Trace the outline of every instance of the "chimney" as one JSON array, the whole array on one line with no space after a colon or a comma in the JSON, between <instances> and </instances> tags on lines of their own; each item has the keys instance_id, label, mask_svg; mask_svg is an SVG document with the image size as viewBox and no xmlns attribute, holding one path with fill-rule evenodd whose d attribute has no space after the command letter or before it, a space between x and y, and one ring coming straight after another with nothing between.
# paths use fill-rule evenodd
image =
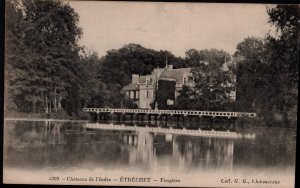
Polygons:
<instances>
[{"instance_id":1,"label":"chimney","mask_svg":"<svg viewBox=\"0 0 300 188\"><path fill-rule=\"evenodd\" d=\"M132 83L134 84L139 82L139 75L137 74L132 74Z\"/></svg>"}]
</instances>

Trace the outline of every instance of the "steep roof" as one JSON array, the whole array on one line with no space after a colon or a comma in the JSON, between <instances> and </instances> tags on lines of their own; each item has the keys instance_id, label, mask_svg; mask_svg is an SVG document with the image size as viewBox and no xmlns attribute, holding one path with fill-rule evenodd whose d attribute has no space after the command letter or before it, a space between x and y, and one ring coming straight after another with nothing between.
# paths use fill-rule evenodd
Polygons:
<instances>
[{"instance_id":1,"label":"steep roof","mask_svg":"<svg viewBox=\"0 0 300 188\"><path fill-rule=\"evenodd\" d=\"M123 87L123 90L126 90L124 91L129 90L138 90L139 88L140 87L136 84L131 83Z\"/></svg>"},{"instance_id":2,"label":"steep roof","mask_svg":"<svg viewBox=\"0 0 300 188\"><path fill-rule=\"evenodd\" d=\"M162 73L159 78L171 78L176 80L176 82L181 83L183 83L183 75L189 74L191 72L191 68L187 68L175 69L170 69L166 68Z\"/></svg>"},{"instance_id":3,"label":"steep roof","mask_svg":"<svg viewBox=\"0 0 300 188\"><path fill-rule=\"evenodd\" d=\"M139 84L145 84L146 82L147 77L152 77L152 76L156 77L160 74L159 78L164 79L175 79L177 83L183 83L183 76L188 74L191 73L191 68L183 68L177 69L167 68L163 68L165 69L160 69L150 75L146 75L140 76L139 77L138 83L131 83L123 87L123 90L139 90ZM159 73L162 72L161 74Z\"/></svg>"},{"instance_id":4,"label":"steep roof","mask_svg":"<svg viewBox=\"0 0 300 188\"><path fill-rule=\"evenodd\" d=\"M155 77L156 78L158 78L164 70L164 68L156 68L152 71L151 75Z\"/></svg>"},{"instance_id":5,"label":"steep roof","mask_svg":"<svg viewBox=\"0 0 300 188\"><path fill-rule=\"evenodd\" d=\"M225 71L229 71L228 63L226 62L225 62L222 67L221 70Z\"/></svg>"}]
</instances>

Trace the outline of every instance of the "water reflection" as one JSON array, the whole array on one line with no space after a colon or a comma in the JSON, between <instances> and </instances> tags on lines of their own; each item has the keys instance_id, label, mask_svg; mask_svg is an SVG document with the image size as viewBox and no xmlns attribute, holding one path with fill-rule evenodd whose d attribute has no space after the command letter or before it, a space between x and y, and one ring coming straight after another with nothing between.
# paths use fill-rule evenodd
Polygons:
<instances>
[{"instance_id":1,"label":"water reflection","mask_svg":"<svg viewBox=\"0 0 300 188\"><path fill-rule=\"evenodd\" d=\"M4 161L6 167L27 168L85 168L92 169L101 167L110 169L119 168L132 168L143 169L149 171L177 171L186 172L194 170L207 171L217 170L230 171L237 169L242 166L252 168L256 167L265 168L271 167L276 168L293 166L295 158L295 142L291 138L295 131L281 130L267 130L267 136L264 132L255 140L250 141L248 140L195 137L179 135L150 133L146 131L130 131L87 129L81 123L59 122L35 122L7 121L5 126Z\"/></svg>"},{"instance_id":2,"label":"water reflection","mask_svg":"<svg viewBox=\"0 0 300 188\"><path fill-rule=\"evenodd\" d=\"M128 143L130 146L130 139L137 140L136 147L130 147L129 152L130 164L144 164L141 166L159 170L170 170L181 171L196 168L204 170L215 168L219 168L231 170L233 162L233 156L234 140L226 140L207 138L187 138L176 135L155 135L151 133L141 131L134 135L129 135ZM127 135L123 136L127 138Z\"/></svg>"}]
</instances>

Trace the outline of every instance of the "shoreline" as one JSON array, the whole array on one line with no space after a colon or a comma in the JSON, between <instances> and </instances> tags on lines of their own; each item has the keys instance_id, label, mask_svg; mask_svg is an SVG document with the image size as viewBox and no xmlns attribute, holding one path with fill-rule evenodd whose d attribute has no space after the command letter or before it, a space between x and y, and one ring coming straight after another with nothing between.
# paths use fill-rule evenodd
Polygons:
<instances>
[{"instance_id":1,"label":"shoreline","mask_svg":"<svg viewBox=\"0 0 300 188\"><path fill-rule=\"evenodd\" d=\"M80 122L91 123L90 120L86 120L82 119L81 120L71 119L63 119L49 118L25 117L5 117L4 116L3 121L44 121L61 122ZM297 127L272 127L256 126L252 126L257 128L272 129L280 129L284 128L285 129L293 129L297 130Z\"/></svg>"},{"instance_id":2,"label":"shoreline","mask_svg":"<svg viewBox=\"0 0 300 188\"><path fill-rule=\"evenodd\" d=\"M45 118L19 118L11 117L7 117L3 119L5 120L3 121L49 121L64 122L89 122L89 120L75 120L65 119L61 119L49 118L51 119Z\"/></svg>"}]
</instances>

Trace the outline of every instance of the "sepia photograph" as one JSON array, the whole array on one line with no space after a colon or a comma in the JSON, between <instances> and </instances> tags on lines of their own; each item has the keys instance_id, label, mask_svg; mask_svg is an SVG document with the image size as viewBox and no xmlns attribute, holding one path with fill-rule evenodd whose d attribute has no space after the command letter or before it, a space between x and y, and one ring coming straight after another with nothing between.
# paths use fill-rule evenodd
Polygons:
<instances>
[{"instance_id":1,"label":"sepia photograph","mask_svg":"<svg viewBox=\"0 0 300 188\"><path fill-rule=\"evenodd\" d=\"M289 188L295 187L295 176L299 73L300 9L299 4L265 4L170 2L55 0L54 0L5 0L4 105L3 184L122 186L182 187L214 187Z\"/></svg>"}]
</instances>

